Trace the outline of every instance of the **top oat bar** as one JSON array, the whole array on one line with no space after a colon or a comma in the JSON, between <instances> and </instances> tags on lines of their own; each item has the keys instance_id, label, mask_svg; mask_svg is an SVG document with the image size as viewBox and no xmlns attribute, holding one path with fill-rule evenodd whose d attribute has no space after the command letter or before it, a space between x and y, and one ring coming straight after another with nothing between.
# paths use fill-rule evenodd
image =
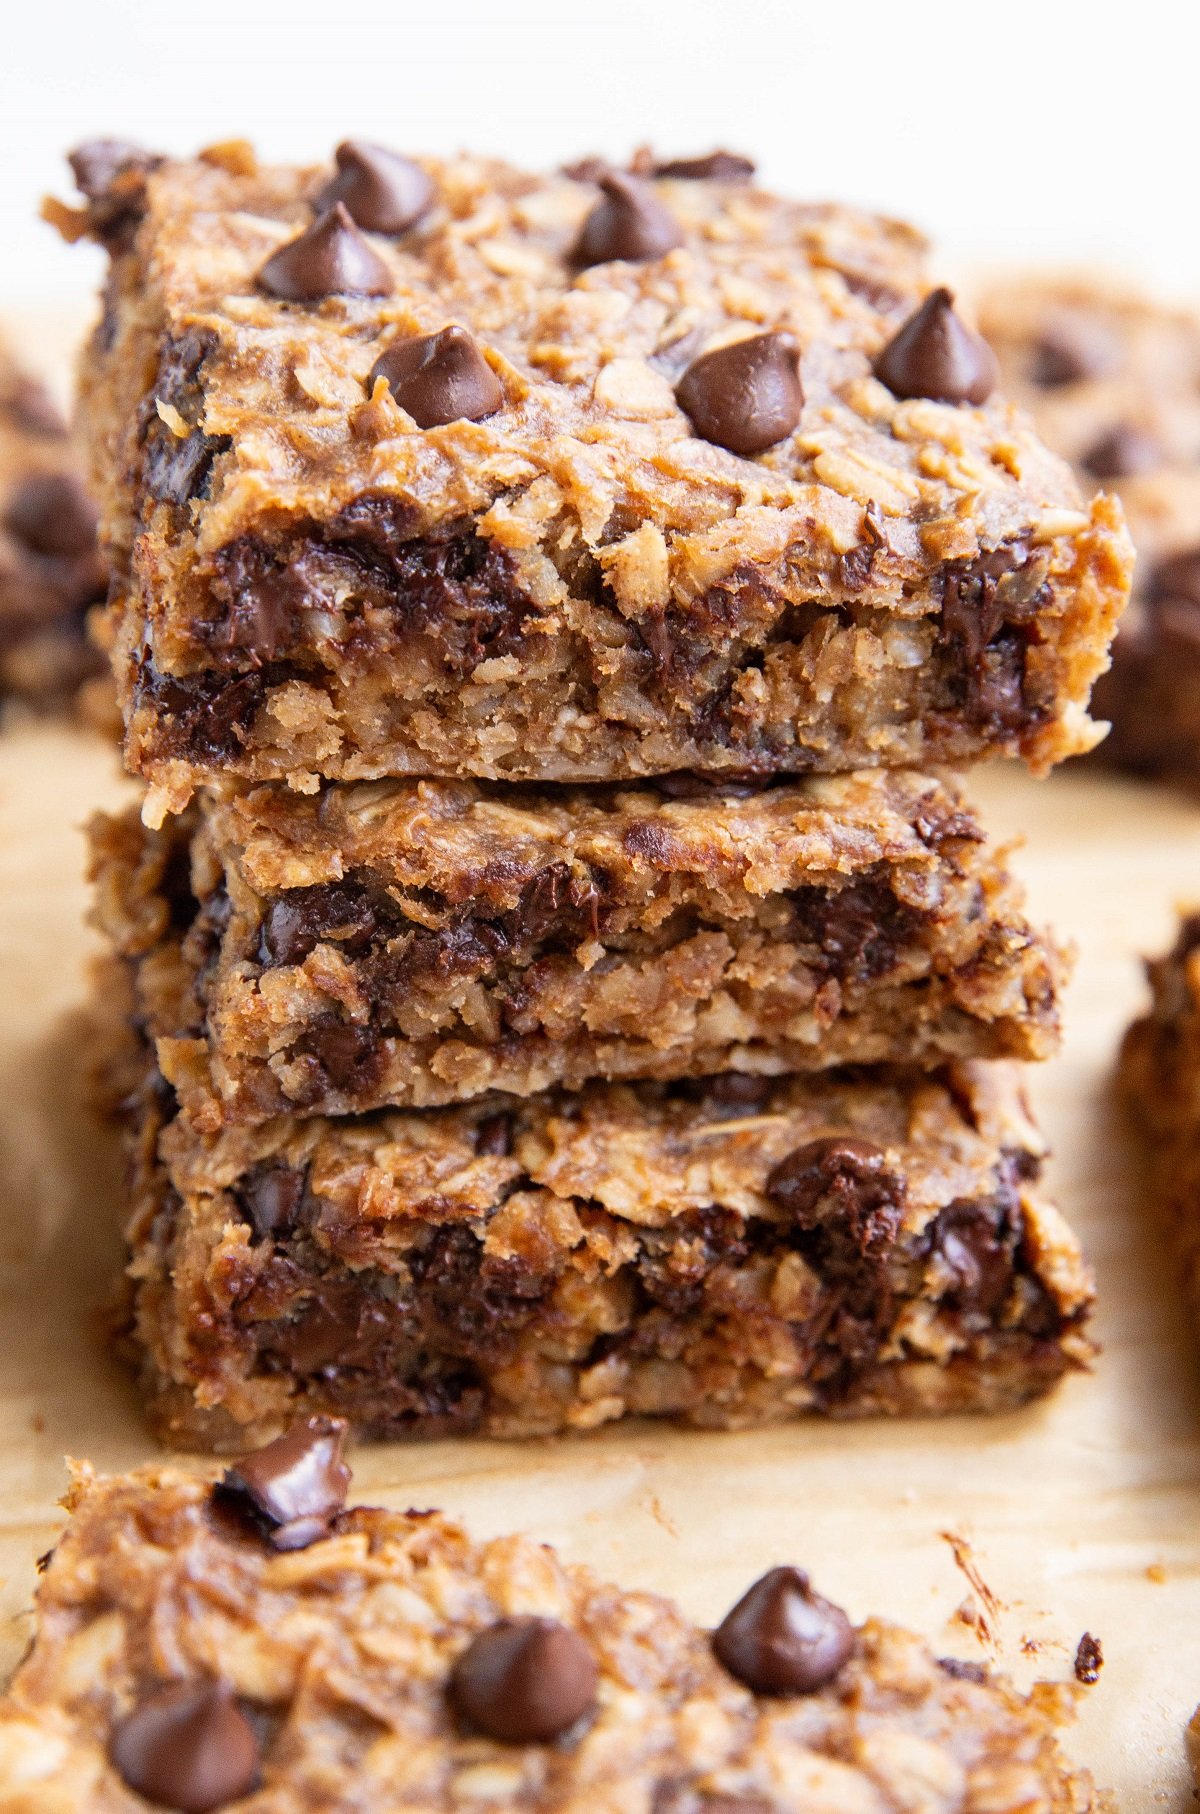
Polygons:
<instances>
[{"instance_id":1,"label":"top oat bar","mask_svg":"<svg viewBox=\"0 0 1200 1814\"><path fill-rule=\"evenodd\" d=\"M1085 704L1127 593L1130 551L1118 505L1103 496L1086 505L1069 471L990 388L995 362L925 275L923 242L906 226L848 210L783 201L746 182L596 170L542 178L475 158L410 165L363 147L339 147L340 170L261 167L243 144L176 162L105 144L74 155L85 209L48 208L69 234L92 233L113 255L104 313L84 362L83 409L114 577L111 628L131 765L153 782L152 811L173 809L213 776L355 779L410 774L582 781L692 769L760 775L1022 755L1037 771L1097 740Z\"/></svg>"}]
</instances>

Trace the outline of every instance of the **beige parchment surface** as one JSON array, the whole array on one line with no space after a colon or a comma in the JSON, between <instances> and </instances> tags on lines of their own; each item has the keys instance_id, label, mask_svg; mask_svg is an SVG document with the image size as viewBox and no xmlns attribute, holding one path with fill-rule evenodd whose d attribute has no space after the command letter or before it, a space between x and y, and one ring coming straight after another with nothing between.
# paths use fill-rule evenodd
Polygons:
<instances>
[{"instance_id":1,"label":"beige parchment surface","mask_svg":"<svg viewBox=\"0 0 1200 1814\"><path fill-rule=\"evenodd\" d=\"M672 1593L700 1620L714 1620L766 1565L793 1559L857 1616L886 1612L964 1655L980 1655L978 1637L956 1616L971 1592L942 1533L961 1534L1000 1605L997 1653L1016 1676L1064 1675L1084 1629L1101 1637L1107 1662L1069 1741L1131 1813L1191 1808L1182 1726L1200 1695L1200 1372L1171 1271L1139 1199L1135 1160L1106 1088L1116 1038L1142 993L1136 954L1165 940L1175 900L1200 894L1200 809L1169 793L1083 773L1041 783L999 771L975 779L996 828L1028 834L1021 862L1037 910L1080 944L1064 1055L1032 1076L1032 1095L1056 1150L1051 1173L1060 1201L1087 1241L1099 1275L1102 1359L1094 1377L1073 1380L1048 1404L1003 1420L796 1426L764 1434L700 1435L635 1424L567 1442L527 1446L471 1443L361 1448L355 1455L356 1494L395 1505L443 1505L481 1535L521 1526L623 1581ZM90 1125L77 1094L78 1012L85 991L81 822L96 805L116 801L127 786L101 741L42 725L0 734L0 1667L7 1669L27 1640L35 1557L53 1541L65 1453L121 1469L153 1453L128 1382L106 1355L94 1318L116 1264L121 1173L111 1137Z\"/></svg>"}]
</instances>

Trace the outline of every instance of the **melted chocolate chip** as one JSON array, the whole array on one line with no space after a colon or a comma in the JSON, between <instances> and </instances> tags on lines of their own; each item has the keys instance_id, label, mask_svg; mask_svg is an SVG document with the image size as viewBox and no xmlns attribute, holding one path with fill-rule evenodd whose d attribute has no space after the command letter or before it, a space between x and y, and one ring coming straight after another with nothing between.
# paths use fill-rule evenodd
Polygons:
<instances>
[{"instance_id":1,"label":"melted chocolate chip","mask_svg":"<svg viewBox=\"0 0 1200 1814\"><path fill-rule=\"evenodd\" d=\"M1101 1641L1086 1631L1079 1641L1075 1655L1073 1668L1076 1679L1083 1685L1092 1686L1098 1679L1104 1661Z\"/></svg>"},{"instance_id":2,"label":"melted chocolate chip","mask_svg":"<svg viewBox=\"0 0 1200 1814\"><path fill-rule=\"evenodd\" d=\"M276 297L289 302L315 302L335 294L378 296L390 294L394 286L390 270L359 231L343 203L337 201L296 238L286 243L265 263L258 275L258 285Z\"/></svg>"},{"instance_id":3,"label":"melted chocolate chip","mask_svg":"<svg viewBox=\"0 0 1200 1814\"><path fill-rule=\"evenodd\" d=\"M475 1131L475 1151L480 1156L508 1157L512 1149L512 1118L509 1114L499 1113L481 1120Z\"/></svg>"},{"instance_id":4,"label":"melted chocolate chip","mask_svg":"<svg viewBox=\"0 0 1200 1814\"><path fill-rule=\"evenodd\" d=\"M722 1114L730 1113L753 1114L762 1110L769 1099L775 1086L775 1080L766 1076L733 1072L720 1075L699 1086L700 1098L709 1107Z\"/></svg>"},{"instance_id":5,"label":"melted chocolate chip","mask_svg":"<svg viewBox=\"0 0 1200 1814\"><path fill-rule=\"evenodd\" d=\"M471 335L461 326L451 326L434 334L395 341L377 360L368 377L368 392L382 376L395 400L424 430L459 420L479 421L497 412L505 402L501 384Z\"/></svg>"},{"instance_id":6,"label":"melted chocolate chip","mask_svg":"<svg viewBox=\"0 0 1200 1814\"><path fill-rule=\"evenodd\" d=\"M1160 561L1151 571L1149 578L1149 596L1155 604L1176 599L1200 607L1200 547L1183 550Z\"/></svg>"},{"instance_id":7,"label":"melted chocolate chip","mask_svg":"<svg viewBox=\"0 0 1200 1814\"><path fill-rule=\"evenodd\" d=\"M728 1671L756 1693L777 1695L810 1694L834 1680L854 1650L854 1632L843 1610L812 1592L807 1574L793 1567L778 1567L768 1572L747 1591L713 1634L713 1652Z\"/></svg>"},{"instance_id":8,"label":"melted chocolate chip","mask_svg":"<svg viewBox=\"0 0 1200 1814\"><path fill-rule=\"evenodd\" d=\"M951 1280L946 1296L951 1307L993 1318L1003 1303L1012 1285L1016 1232L1002 1206L965 1202L950 1205L937 1214L932 1231L933 1248L948 1272Z\"/></svg>"},{"instance_id":9,"label":"melted chocolate chip","mask_svg":"<svg viewBox=\"0 0 1200 1814\"><path fill-rule=\"evenodd\" d=\"M799 349L792 335L775 331L746 338L701 356L688 367L675 390L676 398L698 436L743 456L759 454L792 432L799 421L804 399L799 372Z\"/></svg>"},{"instance_id":10,"label":"melted chocolate chip","mask_svg":"<svg viewBox=\"0 0 1200 1814\"><path fill-rule=\"evenodd\" d=\"M322 942L334 942L342 949L355 953L365 947L376 928L376 915L368 899L356 889L335 882L283 891L273 899L264 918L260 934L259 960L269 966L299 964Z\"/></svg>"},{"instance_id":11,"label":"melted chocolate chip","mask_svg":"<svg viewBox=\"0 0 1200 1814\"><path fill-rule=\"evenodd\" d=\"M889 1301L878 1277L893 1247L900 1226L905 1190L904 1180L886 1169L884 1152L870 1142L846 1136L822 1138L795 1150L776 1166L766 1180L765 1193L795 1223L797 1247L822 1279L840 1286L855 1283L864 1299L877 1299L881 1308Z\"/></svg>"},{"instance_id":12,"label":"melted chocolate chip","mask_svg":"<svg viewBox=\"0 0 1200 1814\"><path fill-rule=\"evenodd\" d=\"M259 1747L253 1728L226 1686L184 1684L149 1695L114 1729L110 1752L112 1763L127 1786L154 1803L190 1814L205 1814L251 1793L259 1781Z\"/></svg>"},{"instance_id":13,"label":"melted chocolate chip","mask_svg":"<svg viewBox=\"0 0 1200 1814\"><path fill-rule=\"evenodd\" d=\"M227 1471L217 1490L226 1506L231 1501L253 1521L274 1548L284 1550L303 1548L327 1534L331 1521L344 1506L351 1473L342 1456L347 1425L344 1419L315 1416L293 1426L285 1435L245 1458Z\"/></svg>"},{"instance_id":14,"label":"melted chocolate chip","mask_svg":"<svg viewBox=\"0 0 1200 1814\"><path fill-rule=\"evenodd\" d=\"M931 292L879 354L874 366L875 375L899 398L924 398L954 404L966 402L979 406L993 393L998 377L997 361L986 341L966 327L954 310L952 292L940 287Z\"/></svg>"},{"instance_id":15,"label":"melted chocolate chip","mask_svg":"<svg viewBox=\"0 0 1200 1814\"><path fill-rule=\"evenodd\" d=\"M577 266L587 267L611 261L642 262L658 258L684 243L679 223L646 183L627 173L608 170L598 178L603 197L585 219L571 256Z\"/></svg>"},{"instance_id":16,"label":"melted chocolate chip","mask_svg":"<svg viewBox=\"0 0 1200 1814\"><path fill-rule=\"evenodd\" d=\"M378 1049L375 1037L370 1027L344 1022L332 1021L325 1025L315 1027L307 1036L306 1047L318 1061L334 1089L348 1091L361 1086L364 1071L377 1056Z\"/></svg>"},{"instance_id":17,"label":"melted chocolate chip","mask_svg":"<svg viewBox=\"0 0 1200 1814\"><path fill-rule=\"evenodd\" d=\"M756 166L750 158L721 149L717 149L705 155L692 158L674 159L652 165L652 174L657 177L735 183L749 181L755 174Z\"/></svg>"},{"instance_id":18,"label":"melted chocolate chip","mask_svg":"<svg viewBox=\"0 0 1200 1814\"><path fill-rule=\"evenodd\" d=\"M182 505L207 495L213 466L217 457L233 446L230 436L211 436L197 430L181 438L168 431L154 436L147 446L142 472L147 493L157 501Z\"/></svg>"},{"instance_id":19,"label":"melted chocolate chip","mask_svg":"<svg viewBox=\"0 0 1200 1814\"><path fill-rule=\"evenodd\" d=\"M550 1618L505 1618L480 1633L456 1662L450 1679L449 1694L458 1715L493 1739L518 1744L549 1742L568 1730L594 1706L598 1681L598 1670L588 1646L577 1633Z\"/></svg>"},{"instance_id":20,"label":"melted chocolate chip","mask_svg":"<svg viewBox=\"0 0 1200 1814\"><path fill-rule=\"evenodd\" d=\"M1159 441L1147 431L1129 424L1121 424L1094 442L1080 458L1080 464L1096 479L1109 480L1132 476L1152 470L1162 463L1163 455Z\"/></svg>"},{"instance_id":21,"label":"melted chocolate chip","mask_svg":"<svg viewBox=\"0 0 1200 1814\"><path fill-rule=\"evenodd\" d=\"M11 494L4 509L3 522L9 532L34 552L46 556L73 556L87 552L94 547L97 527L96 512L79 480L71 473L46 472L33 474L21 482Z\"/></svg>"},{"instance_id":22,"label":"melted chocolate chip","mask_svg":"<svg viewBox=\"0 0 1200 1814\"><path fill-rule=\"evenodd\" d=\"M266 1162L253 1168L240 1182L235 1193L238 1203L246 1213L257 1238L261 1240L286 1235L294 1228L305 1194L305 1174L282 1162Z\"/></svg>"},{"instance_id":23,"label":"melted chocolate chip","mask_svg":"<svg viewBox=\"0 0 1200 1814\"><path fill-rule=\"evenodd\" d=\"M324 210L341 201L358 227L385 235L399 235L411 227L429 210L434 197L434 185L424 169L414 161L383 148L360 141L344 141L335 149L336 175L324 186L317 199L317 208Z\"/></svg>"}]
</instances>

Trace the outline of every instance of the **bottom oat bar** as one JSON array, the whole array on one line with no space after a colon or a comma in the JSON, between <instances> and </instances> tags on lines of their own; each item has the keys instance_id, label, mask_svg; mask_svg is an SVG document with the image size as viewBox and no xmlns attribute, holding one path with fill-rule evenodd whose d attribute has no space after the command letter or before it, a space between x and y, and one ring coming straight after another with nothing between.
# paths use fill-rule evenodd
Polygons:
<instances>
[{"instance_id":1,"label":"bottom oat bar","mask_svg":"<svg viewBox=\"0 0 1200 1814\"><path fill-rule=\"evenodd\" d=\"M212 1483L162 1468L104 1480L78 1465L66 1503L72 1520L44 1568L33 1645L0 1705L0 1808L7 1814L135 1814L149 1804L196 1812L235 1807L247 1814L436 1814L481 1807L578 1814L883 1814L885 1810L1028 1810L1030 1814L1096 1814L1110 1803L1062 1756L1056 1737L1078 1691L1042 1682L1026 1698L978 1663L936 1657L921 1639L874 1618L857 1628L794 1568L776 1568L751 1586L713 1634L694 1626L666 1599L609 1585L524 1536L476 1544L440 1514L343 1508L348 1484L337 1424L314 1419Z\"/></svg>"},{"instance_id":2,"label":"bottom oat bar","mask_svg":"<svg viewBox=\"0 0 1200 1814\"><path fill-rule=\"evenodd\" d=\"M699 1084L619 1086L348 1119L284 1119L206 1139L178 1114L157 1072L133 1105L128 1329L157 1431L172 1445L223 1450L274 1435L300 1412L344 1414L365 1437L477 1432L507 1437L588 1428L633 1412L715 1427L750 1426L818 1410L838 1415L1005 1410L1047 1390L1067 1368L1087 1364L1091 1281L1074 1235L1036 1187L1043 1147L1021 1102L1015 1066L975 1065L937 1073L833 1072L773 1081L731 1075Z\"/></svg>"},{"instance_id":3,"label":"bottom oat bar","mask_svg":"<svg viewBox=\"0 0 1200 1814\"><path fill-rule=\"evenodd\" d=\"M1170 952L1146 965L1152 994L1151 1009L1129 1027L1120 1053L1119 1076L1121 1090L1145 1136L1152 1189L1176 1250L1185 1289L1200 1320L1200 912L1182 919L1176 941Z\"/></svg>"}]
</instances>

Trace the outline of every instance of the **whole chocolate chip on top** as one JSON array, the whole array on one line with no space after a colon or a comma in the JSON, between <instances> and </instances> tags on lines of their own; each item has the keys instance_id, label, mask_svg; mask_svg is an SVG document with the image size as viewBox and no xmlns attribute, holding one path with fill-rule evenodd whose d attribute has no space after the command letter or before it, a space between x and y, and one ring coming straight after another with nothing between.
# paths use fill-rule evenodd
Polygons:
<instances>
[{"instance_id":1,"label":"whole chocolate chip on top","mask_svg":"<svg viewBox=\"0 0 1200 1814\"><path fill-rule=\"evenodd\" d=\"M379 357L368 376L369 391L382 376L397 403L425 430L459 420L479 421L499 411L505 398L499 381L470 334L460 326L450 326L432 335L412 337L395 342Z\"/></svg>"},{"instance_id":2,"label":"whole chocolate chip on top","mask_svg":"<svg viewBox=\"0 0 1200 1814\"><path fill-rule=\"evenodd\" d=\"M703 355L687 368L675 389L676 398L698 436L746 457L760 453L790 434L799 423L804 397L799 372L799 349L792 335L784 332L771 332L746 338Z\"/></svg>"},{"instance_id":3,"label":"whole chocolate chip on top","mask_svg":"<svg viewBox=\"0 0 1200 1814\"><path fill-rule=\"evenodd\" d=\"M425 170L414 161L378 146L358 141L344 141L335 150L337 173L320 192L316 206L324 210L341 201L355 222L363 229L393 236L409 230L429 209L434 197L434 185Z\"/></svg>"},{"instance_id":4,"label":"whole chocolate chip on top","mask_svg":"<svg viewBox=\"0 0 1200 1814\"><path fill-rule=\"evenodd\" d=\"M651 172L658 177L692 180L727 182L747 182L754 176L756 167L752 159L720 148L702 156L669 160L655 163Z\"/></svg>"},{"instance_id":5,"label":"whole chocolate chip on top","mask_svg":"<svg viewBox=\"0 0 1200 1814\"><path fill-rule=\"evenodd\" d=\"M714 1653L728 1671L756 1693L781 1695L810 1694L833 1681L853 1652L854 1632L845 1612L812 1591L807 1574L793 1567L776 1567L756 1582L732 1609L712 1636Z\"/></svg>"},{"instance_id":6,"label":"whole chocolate chip on top","mask_svg":"<svg viewBox=\"0 0 1200 1814\"><path fill-rule=\"evenodd\" d=\"M85 142L70 152L67 159L79 190L92 201L103 197L120 177L128 173L141 173L152 169L162 161L160 157L131 142L107 138Z\"/></svg>"},{"instance_id":7,"label":"whole chocolate chip on top","mask_svg":"<svg viewBox=\"0 0 1200 1814\"><path fill-rule=\"evenodd\" d=\"M116 1726L109 1749L112 1763L126 1785L151 1802L190 1814L205 1814L251 1793L258 1784L260 1764L259 1748L253 1728L225 1684L183 1684L148 1695Z\"/></svg>"},{"instance_id":8,"label":"whole chocolate chip on top","mask_svg":"<svg viewBox=\"0 0 1200 1814\"><path fill-rule=\"evenodd\" d=\"M611 261L642 262L655 259L683 244L683 234L678 222L649 185L629 173L609 170L600 175L599 185L604 195L584 221L572 253L572 261L583 268Z\"/></svg>"},{"instance_id":9,"label":"whole chocolate chip on top","mask_svg":"<svg viewBox=\"0 0 1200 1814\"><path fill-rule=\"evenodd\" d=\"M491 1738L510 1743L548 1742L569 1729L594 1706L598 1681L597 1666L585 1641L575 1631L548 1617L506 1618L480 1632L455 1663L449 1686L450 1699L461 1717Z\"/></svg>"},{"instance_id":10,"label":"whole chocolate chip on top","mask_svg":"<svg viewBox=\"0 0 1200 1814\"><path fill-rule=\"evenodd\" d=\"M995 388L998 377L998 365L989 345L965 325L954 309L952 292L940 287L931 292L880 353L874 364L875 375L900 399L921 398L955 404L983 404Z\"/></svg>"},{"instance_id":11,"label":"whole chocolate chip on top","mask_svg":"<svg viewBox=\"0 0 1200 1814\"><path fill-rule=\"evenodd\" d=\"M216 1490L223 1503L233 1502L261 1529L273 1547L284 1551L305 1547L326 1534L332 1519L344 1506L351 1473L343 1458L346 1420L314 1415L295 1425L282 1436L229 1468Z\"/></svg>"},{"instance_id":12,"label":"whole chocolate chip on top","mask_svg":"<svg viewBox=\"0 0 1200 1814\"><path fill-rule=\"evenodd\" d=\"M94 548L97 528L97 514L81 483L73 474L62 472L34 473L21 482L10 495L3 510L3 523L8 532L35 553L47 556L72 556L85 553Z\"/></svg>"},{"instance_id":13,"label":"whole chocolate chip on top","mask_svg":"<svg viewBox=\"0 0 1200 1814\"><path fill-rule=\"evenodd\" d=\"M390 294L394 286L389 268L362 235L344 204L337 201L296 238L283 245L263 266L256 279L261 287L280 299L293 302L315 302L335 294L378 296Z\"/></svg>"}]
</instances>

